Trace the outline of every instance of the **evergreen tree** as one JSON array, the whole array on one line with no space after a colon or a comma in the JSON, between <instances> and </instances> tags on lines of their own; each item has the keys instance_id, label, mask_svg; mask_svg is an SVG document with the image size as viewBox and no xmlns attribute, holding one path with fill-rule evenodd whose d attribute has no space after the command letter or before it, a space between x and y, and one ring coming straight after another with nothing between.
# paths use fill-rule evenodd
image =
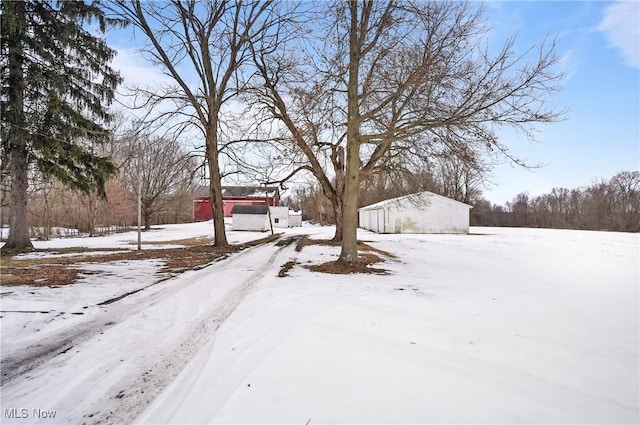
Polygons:
<instances>
[{"instance_id":1,"label":"evergreen tree","mask_svg":"<svg viewBox=\"0 0 640 425\"><path fill-rule=\"evenodd\" d=\"M47 178L55 178L72 188L87 193L95 190L104 197L104 183L115 167L110 160L94 153L92 147L103 142L110 136L105 126L111 119L107 107L113 99L120 77L109 65L116 52L88 30L89 25L102 33L111 25L122 25L123 21L107 18L97 2L71 1L23 1L1 0L1 58L0 131L3 167L8 167L11 180L11 213L9 239L2 249L17 249L32 248L27 225L27 194L29 169L34 167Z\"/></svg>"}]
</instances>

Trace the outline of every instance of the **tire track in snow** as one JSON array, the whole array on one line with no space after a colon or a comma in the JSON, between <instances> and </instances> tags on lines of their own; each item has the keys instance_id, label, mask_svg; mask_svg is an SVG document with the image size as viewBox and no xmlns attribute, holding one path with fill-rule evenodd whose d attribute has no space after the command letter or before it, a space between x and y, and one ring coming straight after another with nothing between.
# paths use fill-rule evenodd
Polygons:
<instances>
[{"instance_id":1,"label":"tire track in snow","mask_svg":"<svg viewBox=\"0 0 640 425\"><path fill-rule=\"evenodd\" d=\"M101 333L136 313L149 304L171 294L173 290L172 283L183 273L161 273L159 278L150 284L91 305L84 306L82 313L69 313L52 311L24 312L29 313L56 314L51 321L62 315L69 314L77 314L86 315L86 319L64 328L49 333L47 339L22 347L17 352L8 352L3 350L0 365L2 372L0 376L0 387L27 373L53 358L70 350L75 346ZM231 258L237 258L257 247L248 247L234 255L227 255L217 258L205 265L196 267L191 271L198 271L212 265L222 263ZM127 298L141 292L145 292L133 300ZM163 288L152 288L162 283Z\"/></svg>"},{"instance_id":2,"label":"tire track in snow","mask_svg":"<svg viewBox=\"0 0 640 425\"><path fill-rule=\"evenodd\" d=\"M215 338L215 333L248 295L257 282L261 280L289 244L276 243L279 247L262 263L254 269L247 279L243 279L240 284L229 293L220 309L203 318L191 328L192 331L174 351L172 355L164 356L155 369L160 373L150 373L139 376L131 385L137 391L132 397L122 398L115 414L105 418L105 422L98 420L94 424L109 423L131 423L153 400L183 369L203 346ZM238 273L235 265L240 261L235 261L225 264L224 269L234 274Z\"/></svg>"},{"instance_id":3,"label":"tire track in snow","mask_svg":"<svg viewBox=\"0 0 640 425\"><path fill-rule=\"evenodd\" d=\"M83 342L74 341L66 351L47 359L31 369L29 376L19 375L3 386L2 402L3 406L18 405L29 405L46 400L59 412L54 422L103 423L126 423L134 419L181 370L243 300L253 287L273 265L285 248L272 243L243 251L227 259L198 271L186 273L148 290L140 292L109 306L107 315L116 321L101 332L89 334ZM76 379L70 379L70 375L77 375L74 370L90 370ZM129 310L142 302L145 308ZM86 398L78 403L78 395L84 393Z\"/></svg>"},{"instance_id":4,"label":"tire track in snow","mask_svg":"<svg viewBox=\"0 0 640 425\"><path fill-rule=\"evenodd\" d=\"M95 304L83 307L83 311L70 313L55 311L23 312L27 313L37 313L53 315L49 323L64 315L84 315L86 319L47 334L48 338L22 347L17 352L9 352L3 350L0 365L2 372L0 379L0 387L25 374L51 359L70 350L76 345L89 339L122 321L127 317L140 311L144 306L146 302L150 303L170 293L170 288L153 292L146 291L157 284L166 283L169 287L174 279L181 274L169 273L159 273L160 277L151 284ZM142 298L124 305L113 306L109 305L146 290ZM226 256L217 258L207 265L193 269L197 270L230 258Z\"/></svg>"}]
</instances>

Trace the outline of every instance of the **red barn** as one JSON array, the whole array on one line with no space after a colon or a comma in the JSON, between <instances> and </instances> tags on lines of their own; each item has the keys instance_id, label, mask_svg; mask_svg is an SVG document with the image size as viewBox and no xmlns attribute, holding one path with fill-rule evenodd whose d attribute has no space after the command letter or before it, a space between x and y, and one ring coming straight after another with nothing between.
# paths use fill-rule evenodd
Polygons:
<instances>
[{"instance_id":1,"label":"red barn","mask_svg":"<svg viewBox=\"0 0 640 425\"><path fill-rule=\"evenodd\" d=\"M223 186L222 191L224 214L225 217L231 217L231 211L234 205L259 205L280 206L280 196L278 187L252 186ZM193 204L193 220L197 222L210 220L213 218L213 214L208 187L202 187L196 192Z\"/></svg>"}]
</instances>

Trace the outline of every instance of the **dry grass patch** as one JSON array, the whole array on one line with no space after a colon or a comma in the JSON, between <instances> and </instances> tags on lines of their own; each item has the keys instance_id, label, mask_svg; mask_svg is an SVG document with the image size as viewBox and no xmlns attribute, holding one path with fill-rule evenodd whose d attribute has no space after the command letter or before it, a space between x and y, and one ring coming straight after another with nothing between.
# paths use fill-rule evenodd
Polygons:
<instances>
[{"instance_id":1,"label":"dry grass patch","mask_svg":"<svg viewBox=\"0 0 640 425\"><path fill-rule=\"evenodd\" d=\"M341 241L335 241L328 239L310 239L306 234L297 242L295 250L300 253L304 247L314 245L332 246L337 247L341 246Z\"/></svg>"},{"instance_id":2,"label":"dry grass patch","mask_svg":"<svg viewBox=\"0 0 640 425\"><path fill-rule=\"evenodd\" d=\"M278 239L280 235L270 235L261 239L242 244L221 248L204 243L211 238L194 238L177 241L166 241L167 244L182 244L187 246L179 248L134 250L122 252L122 249L105 249L73 248L41 250L52 254L79 254L74 256L20 259L13 256L23 252L0 252L0 285L6 286L19 285L46 286L58 286L72 284L77 280L78 274L83 272L75 267L79 263L106 263L118 261L133 261L154 259L163 261L164 265L160 271L170 273L178 273L202 267L216 260L252 246L260 245ZM91 252L104 251L113 252L99 255L91 255ZM199 239L203 244L196 244Z\"/></svg>"},{"instance_id":3,"label":"dry grass patch","mask_svg":"<svg viewBox=\"0 0 640 425\"><path fill-rule=\"evenodd\" d=\"M373 247L361 241L358 241L358 249L361 251L370 252L380 254L386 257L395 259L396 258L397 258L395 254L389 252L378 248Z\"/></svg>"},{"instance_id":4,"label":"dry grass patch","mask_svg":"<svg viewBox=\"0 0 640 425\"><path fill-rule=\"evenodd\" d=\"M298 263L294 261L289 261L282 265L278 274L278 277L286 277L288 276L288 272Z\"/></svg>"},{"instance_id":5,"label":"dry grass patch","mask_svg":"<svg viewBox=\"0 0 640 425\"><path fill-rule=\"evenodd\" d=\"M344 263L340 261L332 261L317 265L305 265L304 267L312 271L333 274L350 274L354 273L377 274L388 274L389 272L384 269L371 267L372 264L380 263L385 261L381 256L389 258L397 258L394 254L388 252L371 246L361 241L358 241L359 263L357 264ZM296 244L296 251L300 252L305 246L316 245L330 246L339 247L342 243L331 240L319 239L309 239L306 235Z\"/></svg>"},{"instance_id":6,"label":"dry grass patch","mask_svg":"<svg viewBox=\"0 0 640 425\"><path fill-rule=\"evenodd\" d=\"M188 238L175 240L157 241L141 241L141 245L182 245L187 247L200 246L210 244L212 244L214 240L212 237L194 237L192 238ZM129 245L137 245L137 241L133 242L130 242Z\"/></svg>"},{"instance_id":7,"label":"dry grass patch","mask_svg":"<svg viewBox=\"0 0 640 425\"><path fill-rule=\"evenodd\" d=\"M88 254L66 257L23 259L2 258L2 263L0 267L0 284L4 286L17 285L50 286L61 286L75 283L81 270L75 267L79 263L91 264L124 261L159 260L164 262L161 272L176 273L203 266L221 257L226 256L240 249L240 247L231 247L223 249L218 249L211 246L195 247L118 252L96 256Z\"/></svg>"},{"instance_id":8,"label":"dry grass patch","mask_svg":"<svg viewBox=\"0 0 640 425\"><path fill-rule=\"evenodd\" d=\"M263 244L278 240L283 234L281 233L277 233L273 235L269 235L263 238L247 242L241 245L247 247L260 245Z\"/></svg>"},{"instance_id":9,"label":"dry grass patch","mask_svg":"<svg viewBox=\"0 0 640 425\"><path fill-rule=\"evenodd\" d=\"M32 266L17 268L5 268L4 265L0 271L0 284L4 286L26 285L33 286L56 286L68 284L76 280L80 270L75 268L57 264L51 264L42 266Z\"/></svg>"},{"instance_id":10,"label":"dry grass patch","mask_svg":"<svg viewBox=\"0 0 640 425\"><path fill-rule=\"evenodd\" d=\"M343 263L339 261L332 261L316 265L305 265L304 267L312 271L331 274L352 274L356 273L367 274L377 274L384 275L389 273L387 270L379 268L370 267L369 264L362 262L355 264Z\"/></svg>"},{"instance_id":11,"label":"dry grass patch","mask_svg":"<svg viewBox=\"0 0 640 425\"><path fill-rule=\"evenodd\" d=\"M306 235L300 239L296 245L296 251L300 253L304 247L314 245L328 246L341 247L341 241L335 241L327 239L311 239ZM390 258L397 258L394 254L374 247L370 245L364 241L358 241L358 251L365 251L377 253Z\"/></svg>"}]
</instances>

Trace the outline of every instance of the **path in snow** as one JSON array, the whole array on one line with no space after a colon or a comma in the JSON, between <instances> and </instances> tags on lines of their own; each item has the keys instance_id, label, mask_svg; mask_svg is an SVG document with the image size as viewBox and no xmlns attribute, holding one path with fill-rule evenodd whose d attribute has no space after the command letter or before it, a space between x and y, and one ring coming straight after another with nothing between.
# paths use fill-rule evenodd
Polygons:
<instances>
[{"instance_id":1,"label":"path in snow","mask_svg":"<svg viewBox=\"0 0 640 425\"><path fill-rule=\"evenodd\" d=\"M0 357L1 370L0 385L5 384L74 346L96 335L144 308L144 302L122 302L123 298L169 279L176 274L161 271L164 262L161 258L148 260L116 261L105 263L80 263L75 266L81 270L75 285L56 287L36 287L22 286L4 287L0 293L0 322L3 335ZM33 241L38 249L48 248L52 249L68 247L103 248L133 250L137 239L136 231L96 237L53 239L49 241ZM206 236L212 231L212 222L202 222L177 225L154 226L152 230L143 234L144 250L157 248L148 242L166 241ZM241 243L264 237L263 233L227 231L230 243ZM19 255L15 258L52 258L76 255L38 251ZM179 245L162 243L158 248L174 247ZM97 250L89 256L105 254ZM117 300L117 305L107 306Z\"/></svg>"},{"instance_id":2,"label":"path in snow","mask_svg":"<svg viewBox=\"0 0 640 425\"><path fill-rule=\"evenodd\" d=\"M131 292L138 292L164 281L175 275L157 272L164 262L160 260L136 260L134 261L119 261L102 264L87 264L82 266L83 271L72 286L54 287L12 287L2 293L2 329L12 337L2 340L1 364L2 372L1 386L37 367L52 358L71 349L75 346L123 320L146 306L141 302L109 305L114 298L124 297Z\"/></svg>"},{"instance_id":3,"label":"path in snow","mask_svg":"<svg viewBox=\"0 0 640 425\"><path fill-rule=\"evenodd\" d=\"M250 248L217 263L197 271L191 271L105 306L98 307L91 320L70 337L51 332L48 344L51 355L39 358L38 366L27 372L17 373L12 380L2 386L2 409L21 408L26 407L57 411L54 423L129 423L171 381L198 350L215 332L285 249L293 249L273 244ZM2 423L13 423L6 416ZM42 354L42 350L34 348L35 352ZM25 423L17 418L14 423Z\"/></svg>"}]
</instances>

